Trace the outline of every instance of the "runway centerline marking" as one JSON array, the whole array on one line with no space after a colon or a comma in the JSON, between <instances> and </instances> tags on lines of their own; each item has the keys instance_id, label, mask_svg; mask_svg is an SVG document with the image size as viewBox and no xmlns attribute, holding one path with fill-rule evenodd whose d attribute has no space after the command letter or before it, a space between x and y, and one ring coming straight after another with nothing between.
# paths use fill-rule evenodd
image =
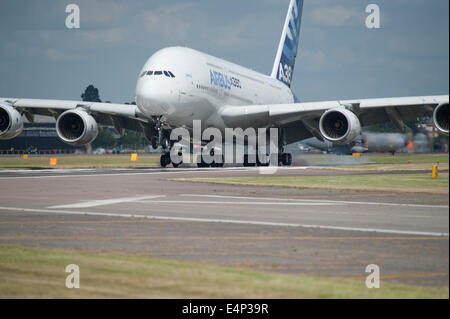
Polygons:
<instances>
[{"instance_id":1,"label":"runway centerline marking","mask_svg":"<svg viewBox=\"0 0 450 319\"><path fill-rule=\"evenodd\" d=\"M49 208L84 208L100 206L130 202L137 202L143 200L147 200L149 199L165 197L165 195L153 195L151 196L139 196L123 198L119 198L102 200L98 200L88 201L70 204L58 205L46 207Z\"/></svg>"},{"instance_id":2,"label":"runway centerline marking","mask_svg":"<svg viewBox=\"0 0 450 319\"><path fill-rule=\"evenodd\" d=\"M371 232L408 235L448 237L449 233L430 232L403 230L388 229L366 228L333 226L305 224L268 222L245 220L219 219L197 218L178 217L170 216L155 216L147 215L127 214L105 213L98 212L76 211L59 210L39 209L22 208L12 207L0 207L0 210L5 211L30 212L41 213L59 214L78 215L104 216L109 217L139 218L159 220L186 221L194 222L217 223L239 224L284 227L296 227L324 229L348 231Z\"/></svg>"},{"instance_id":3,"label":"runway centerline marking","mask_svg":"<svg viewBox=\"0 0 450 319\"><path fill-rule=\"evenodd\" d=\"M434 205L412 204L395 203L375 202L369 202L347 201L341 201L310 199L300 199L282 198L260 197L250 197L238 196L216 195L192 194L181 194L181 196L194 197L224 198L235 199L241 199L264 200L270 200L289 201L312 202L318 203L341 204L367 205L397 206L402 207L407 207L430 208L449 208L449 205Z\"/></svg>"}]
</instances>

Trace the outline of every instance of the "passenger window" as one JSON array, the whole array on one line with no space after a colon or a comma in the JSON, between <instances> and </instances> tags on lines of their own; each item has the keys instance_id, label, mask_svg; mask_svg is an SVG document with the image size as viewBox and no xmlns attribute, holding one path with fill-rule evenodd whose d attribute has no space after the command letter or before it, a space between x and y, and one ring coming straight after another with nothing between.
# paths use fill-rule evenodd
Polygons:
<instances>
[{"instance_id":1,"label":"passenger window","mask_svg":"<svg viewBox=\"0 0 450 319\"><path fill-rule=\"evenodd\" d=\"M155 70L154 75L162 75L162 71L156 71Z\"/></svg>"},{"instance_id":2,"label":"passenger window","mask_svg":"<svg viewBox=\"0 0 450 319\"><path fill-rule=\"evenodd\" d=\"M175 78L174 74L170 71L168 71L168 72L172 78Z\"/></svg>"},{"instance_id":3,"label":"passenger window","mask_svg":"<svg viewBox=\"0 0 450 319\"><path fill-rule=\"evenodd\" d=\"M152 75L153 73L153 71L149 71L148 70L147 75Z\"/></svg>"}]
</instances>

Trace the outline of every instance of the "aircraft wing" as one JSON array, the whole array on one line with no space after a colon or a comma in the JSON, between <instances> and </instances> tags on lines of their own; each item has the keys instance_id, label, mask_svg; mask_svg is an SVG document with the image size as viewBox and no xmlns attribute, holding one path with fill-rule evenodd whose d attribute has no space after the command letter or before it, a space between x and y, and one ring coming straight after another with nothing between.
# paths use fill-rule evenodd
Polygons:
<instances>
[{"instance_id":1,"label":"aircraft wing","mask_svg":"<svg viewBox=\"0 0 450 319\"><path fill-rule=\"evenodd\" d=\"M325 112L332 109L349 110L355 114L359 120L361 126L365 126L383 123L390 121L400 129L404 129L403 121L424 117L432 117L437 106L446 106L447 114L443 113L447 132L441 132L448 135L448 111L449 95L440 95L438 96L428 96L370 99L313 102L286 104L278 104L251 106L226 106L221 111L221 116L227 126L251 127L261 127L276 126L285 128L286 132L287 143L298 141L313 136L323 139L319 125L320 119ZM444 122L440 127L445 126Z\"/></svg>"},{"instance_id":2,"label":"aircraft wing","mask_svg":"<svg viewBox=\"0 0 450 319\"><path fill-rule=\"evenodd\" d=\"M93 102L62 100L30 99L4 98L0 98L0 105L9 105L25 115L30 122L34 122L34 115L38 115L51 116L56 118L65 111L78 108L82 109L94 117L97 122L102 125L114 127L120 132L124 129L137 130L141 129L140 123L145 124L150 120L139 111L136 105L120 104Z\"/></svg>"}]
</instances>

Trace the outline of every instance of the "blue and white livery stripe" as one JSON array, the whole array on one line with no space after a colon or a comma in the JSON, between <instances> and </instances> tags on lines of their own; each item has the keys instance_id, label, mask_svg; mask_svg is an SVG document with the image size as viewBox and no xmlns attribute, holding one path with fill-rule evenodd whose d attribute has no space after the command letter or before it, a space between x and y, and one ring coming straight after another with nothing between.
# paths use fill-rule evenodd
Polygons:
<instances>
[{"instance_id":1,"label":"blue and white livery stripe","mask_svg":"<svg viewBox=\"0 0 450 319\"><path fill-rule=\"evenodd\" d=\"M293 72L295 64L295 60L297 55L299 42L300 29L303 6L303 0L291 0L278 50L271 76L281 81L290 87L292 80Z\"/></svg>"}]
</instances>

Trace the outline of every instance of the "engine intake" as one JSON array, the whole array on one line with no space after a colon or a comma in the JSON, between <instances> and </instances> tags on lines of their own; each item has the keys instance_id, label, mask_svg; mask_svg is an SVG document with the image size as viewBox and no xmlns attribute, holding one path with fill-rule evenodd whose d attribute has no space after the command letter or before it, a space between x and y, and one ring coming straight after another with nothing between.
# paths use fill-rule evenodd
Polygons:
<instances>
[{"instance_id":1,"label":"engine intake","mask_svg":"<svg viewBox=\"0 0 450 319\"><path fill-rule=\"evenodd\" d=\"M11 139L19 135L23 131L24 125L21 114L14 108L9 105L0 105L0 140L6 140Z\"/></svg>"},{"instance_id":2,"label":"engine intake","mask_svg":"<svg viewBox=\"0 0 450 319\"><path fill-rule=\"evenodd\" d=\"M62 141L68 144L72 145L81 146L87 144L91 142L97 137L98 131L98 127L97 123L93 117L85 111L81 109L74 109L63 112L58 118L56 124L56 130L59 137Z\"/></svg>"},{"instance_id":3,"label":"engine intake","mask_svg":"<svg viewBox=\"0 0 450 319\"><path fill-rule=\"evenodd\" d=\"M437 106L434 111L433 116L433 121L434 125L440 133L447 135L449 135L449 103L445 103Z\"/></svg>"},{"instance_id":4,"label":"engine intake","mask_svg":"<svg viewBox=\"0 0 450 319\"><path fill-rule=\"evenodd\" d=\"M336 108L327 111L321 116L319 124L319 128L322 135L325 139L333 143L340 144L347 144L355 140L361 133L361 127L360 122L357 116L352 112L346 109Z\"/></svg>"}]
</instances>

